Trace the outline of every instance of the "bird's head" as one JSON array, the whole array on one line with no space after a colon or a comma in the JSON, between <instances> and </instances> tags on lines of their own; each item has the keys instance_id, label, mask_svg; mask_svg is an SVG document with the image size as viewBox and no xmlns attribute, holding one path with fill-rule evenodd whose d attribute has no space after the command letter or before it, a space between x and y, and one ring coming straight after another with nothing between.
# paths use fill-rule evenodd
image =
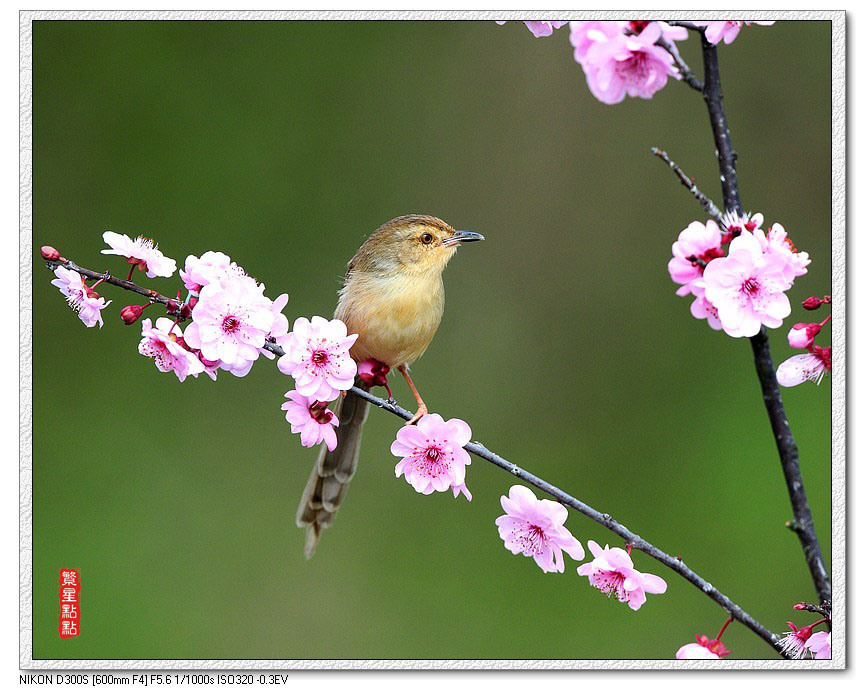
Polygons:
<instances>
[{"instance_id":1,"label":"bird's head","mask_svg":"<svg viewBox=\"0 0 865 690\"><path fill-rule=\"evenodd\" d=\"M362 259L368 268L390 272L397 270L414 273L440 273L462 243L483 240L483 235L470 231L456 230L439 218L426 215L406 215L391 220L384 224L371 235L358 253L357 259Z\"/></svg>"}]
</instances>

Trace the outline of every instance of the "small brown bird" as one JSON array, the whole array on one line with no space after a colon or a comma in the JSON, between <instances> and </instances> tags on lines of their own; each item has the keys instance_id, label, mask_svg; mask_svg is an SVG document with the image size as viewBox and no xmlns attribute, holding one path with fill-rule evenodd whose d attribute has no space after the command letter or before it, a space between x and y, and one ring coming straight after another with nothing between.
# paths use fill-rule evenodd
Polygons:
<instances>
[{"instance_id":1,"label":"small brown bird","mask_svg":"<svg viewBox=\"0 0 865 690\"><path fill-rule=\"evenodd\" d=\"M444 292L442 272L460 244L485 239L480 233L456 230L438 218L426 215L407 215L390 220L372 233L349 262L334 317L346 323L349 332L360 335L349 353L357 363L372 358L398 370L405 378L418 404L417 412L408 424L414 423L427 413L427 408L409 374L408 367L426 351L439 325L444 310ZM350 394L338 401L337 448L330 453L324 446L311 474L297 512L297 525L306 529L305 555L309 559L313 555L322 529L329 526L344 497L357 465L363 424L368 414L368 402Z\"/></svg>"}]
</instances>

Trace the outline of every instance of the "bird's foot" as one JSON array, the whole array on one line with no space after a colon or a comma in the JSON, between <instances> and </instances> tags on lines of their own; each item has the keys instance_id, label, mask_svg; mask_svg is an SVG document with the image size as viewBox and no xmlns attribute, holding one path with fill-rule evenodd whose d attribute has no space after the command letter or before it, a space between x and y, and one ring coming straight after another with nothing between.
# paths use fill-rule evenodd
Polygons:
<instances>
[{"instance_id":1,"label":"bird's foot","mask_svg":"<svg viewBox=\"0 0 865 690\"><path fill-rule=\"evenodd\" d=\"M405 426L413 425L429 412L425 404L421 403L417 411L413 417L405 423Z\"/></svg>"}]
</instances>

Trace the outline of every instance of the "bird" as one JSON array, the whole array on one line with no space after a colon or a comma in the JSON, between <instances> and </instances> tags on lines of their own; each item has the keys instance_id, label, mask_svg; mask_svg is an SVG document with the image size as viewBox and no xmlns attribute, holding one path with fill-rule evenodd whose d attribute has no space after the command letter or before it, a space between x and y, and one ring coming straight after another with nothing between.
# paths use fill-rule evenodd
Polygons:
<instances>
[{"instance_id":1,"label":"bird","mask_svg":"<svg viewBox=\"0 0 865 690\"><path fill-rule=\"evenodd\" d=\"M348 264L334 316L345 323L349 333L359 334L349 353L358 364L371 358L402 373L417 403L417 412L406 424L415 423L429 411L409 373L409 366L424 354L438 329L443 313L445 301L442 272L461 244L485 239L480 233L455 229L438 217L411 213L388 221L371 233ZM369 412L368 401L349 394L338 399L335 411L339 420L336 448L330 452L324 445L310 475L297 512L297 526L306 529L304 553L307 559L313 556L322 530L331 524L357 468L363 425Z\"/></svg>"}]
</instances>

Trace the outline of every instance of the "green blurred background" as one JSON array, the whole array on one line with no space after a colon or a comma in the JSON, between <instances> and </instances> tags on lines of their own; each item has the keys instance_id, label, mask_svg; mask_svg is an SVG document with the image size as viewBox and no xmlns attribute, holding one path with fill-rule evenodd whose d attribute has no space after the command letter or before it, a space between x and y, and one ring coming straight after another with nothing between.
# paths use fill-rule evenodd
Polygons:
<instances>
[{"instance_id":1,"label":"green blurred background","mask_svg":"<svg viewBox=\"0 0 865 690\"><path fill-rule=\"evenodd\" d=\"M469 420L476 439L604 511L687 563L770 628L782 632L786 619L808 622L790 606L815 596L796 537L783 526L791 512L746 339L734 340L693 319L666 272L672 241L702 210L648 149L663 146L717 202L721 197L708 118L699 94L673 81L653 98L606 106L591 97L563 30L537 40L520 23L466 22L37 22L33 28L34 245L51 244L84 266L124 273L122 260L101 255L103 230L152 236L177 262L211 249L225 251L267 286L270 297L289 291L288 318L332 313L345 264L368 233L391 216L426 212L486 235L486 243L465 247L445 272L448 307L434 344L412 370L432 411ZM549 574L505 550L493 524L512 477L476 458L468 471L472 503L443 494L422 496L394 474L389 445L400 423L385 413L370 414L361 464L345 505L311 562L305 562L294 510L318 450L302 448L279 410L289 381L263 358L247 377L178 381L137 354L140 328L123 326L117 314L133 295L109 288L105 329L86 329L70 311L34 255L34 465L33 638L35 658L669 658L696 633L715 635L724 613L702 593L641 553L635 566L664 576L670 588L636 613L592 590L570 561L564 574ZM790 292L792 302L828 292L830 281L830 23L783 22L744 30L734 44L718 49L745 207L783 224L814 261ZM830 556L830 387L806 385L784 392L820 537ZM69 642L58 638L57 572L64 566L81 570L82 636ZM723 638L735 658L773 658L770 648L744 628L733 625ZM567 524L580 541L621 542L587 518L572 513ZM798 306L786 325L771 334L776 361L790 356L785 327L808 318ZM685 59L701 74L698 42L693 36L681 46ZM177 277L149 282L165 294L178 289ZM412 400L404 382L394 380L397 399Z\"/></svg>"}]
</instances>

